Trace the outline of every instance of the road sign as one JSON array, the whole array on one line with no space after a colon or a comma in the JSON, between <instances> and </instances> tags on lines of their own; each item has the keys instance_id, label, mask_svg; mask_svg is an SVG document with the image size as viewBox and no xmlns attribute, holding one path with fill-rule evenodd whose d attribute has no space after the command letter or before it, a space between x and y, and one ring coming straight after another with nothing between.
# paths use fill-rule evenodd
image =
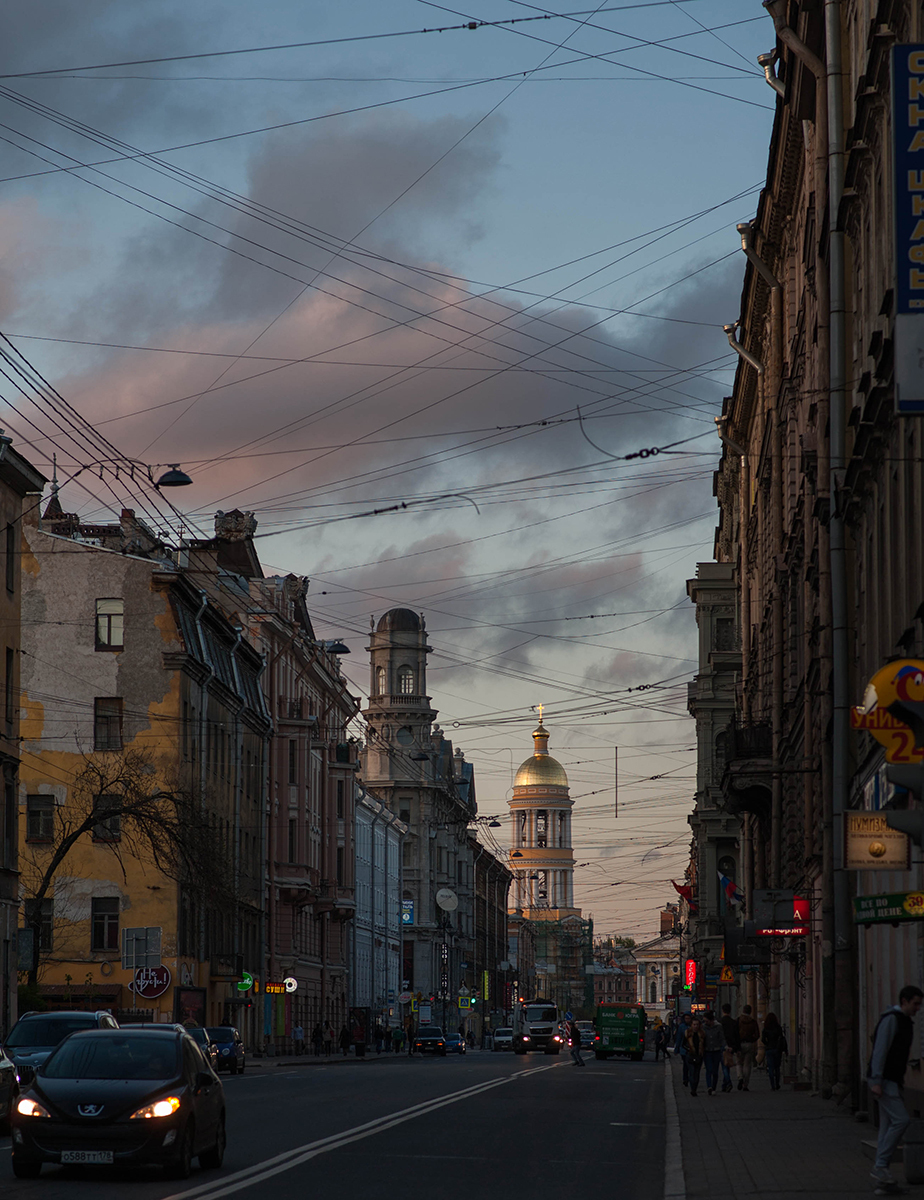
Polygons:
<instances>
[{"instance_id":1,"label":"road sign","mask_svg":"<svg viewBox=\"0 0 924 1200\"><path fill-rule=\"evenodd\" d=\"M720 983L734 983L735 979L734 972L730 967L727 966L722 968L720 975Z\"/></svg>"},{"instance_id":2,"label":"road sign","mask_svg":"<svg viewBox=\"0 0 924 1200\"><path fill-rule=\"evenodd\" d=\"M156 999L165 993L170 986L171 978L171 972L165 965L140 967L135 972L133 987L135 995L145 999Z\"/></svg>"},{"instance_id":3,"label":"road sign","mask_svg":"<svg viewBox=\"0 0 924 1200\"><path fill-rule=\"evenodd\" d=\"M412 1000L412 994L407 991L402 991L398 997L398 1003L405 1004Z\"/></svg>"}]
</instances>

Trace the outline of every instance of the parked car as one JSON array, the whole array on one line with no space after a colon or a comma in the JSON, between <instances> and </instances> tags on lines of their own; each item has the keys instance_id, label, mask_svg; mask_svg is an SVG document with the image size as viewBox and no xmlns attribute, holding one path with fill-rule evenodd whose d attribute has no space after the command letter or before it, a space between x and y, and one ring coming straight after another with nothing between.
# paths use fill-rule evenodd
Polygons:
<instances>
[{"instance_id":1,"label":"parked car","mask_svg":"<svg viewBox=\"0 0 924 1200\"><path fill-rule=\"evenodd\" d=\"M16 1067L12 1059L7 1056L2 1046L0 1046L0 1132L4 1133L9 1130L10 1118L19 1090Z\"/></svg>"},{"instance_id":2,"label":"parked car","mask_svg":"<svg viewBox=\"0 0 924 1200\"><path fill-rule=\"evenodd\" d=\"M118 1029L118 1024L108 1012L59 1011L55 1012L30 1012L22 1015L13 1027L5 1043L5 1051L18 1068L25 1066L35 1068L41 1065L62 1040L76 1031L99 1029Z\"/></svg>"},{"instance_id":3,"label":"parked car","mask_svg":"<svg viewBox=\"0 0 924 1200\"><path fill-rule=\"evenodd\" d=\"M217 1063L216 1070L228 1070L231 1075L243 1073L245 1066L245 1048L241 1035L236 1028L228 1026L207 1027L206 1032L215 1044L217 1049Z\"/></svg>"},{"instance_id":4,"label":"parked car","mask_svg":"<svg viewBox=\"0 0 924 1200\"><path fill-rule=\"evenodd\" d=\"M423 1054L430 1053L445 1056L447 1052L446 1043L441 1029L434 1026L422 1026L418 1030L413 1040L412 1047L413 1052Z\"/></svg>"},{"instance_id":5,"label":"parked car","mask_svg":"<svg viewBox=\"0 0 924 1200\"><path fill-rule=\"evenodd\" d=\"M188 1035L192 1037L209 1060L211 1067L217 1071L219 1059L219 1048L217 1044L204 1027L194 1026L196 1027L182 1027Z\"/></svg>"},{"instance_id":6,"label":"parked car","mask_svg":"<svg viewBox=\"0 0 924 1200\"><path fill-rule=\"evenodd\" d=\"M447 1053L455 1053L463 1056L467 1051L467 1046L465 1038L461 1035L457 1033L450 1033L445 1035L444 1039L445 1047Z\"/></svg>"},{"instance_id":7,"label":"parked car","mask_svg":"<svg viewBox=\"0 0 924 1200\"><path fill-rule=\"evenodd\" d=\"M23 1091L14 1111L12 1125L12 1166L16 1178L37 1178L44 1163L80 1165L114 1165L161 1164L176 1178L187 1178L196 1155L203 1168L220 1168L225 1151L225 1102L222 1084L195 1042L185 1034L171 1030L124 1030L107 1028L74 1033L62 1042L39 1068L21 1068Z\"/></svg>"},{"instance_id":8,"label":"parked car","mask_svg":"<svg viewBox=\"0 0 924 1200\"><path fill-rule=\"evenodd\" d=\"M505 1027L494 1030L492 1038L492 1047L494 1051L511 1050L513 1043L513 1029Z\"/></svg>"}]
</instances>

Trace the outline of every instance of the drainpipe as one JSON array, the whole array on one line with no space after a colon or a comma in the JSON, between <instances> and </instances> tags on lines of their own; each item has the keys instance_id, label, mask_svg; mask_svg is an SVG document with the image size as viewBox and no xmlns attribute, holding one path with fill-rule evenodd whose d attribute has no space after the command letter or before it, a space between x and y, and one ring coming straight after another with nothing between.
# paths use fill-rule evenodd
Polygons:
<instances>
[{"instance_id":1,"label":"drainpipe","mask_svg":"<svg viewBox=\"0 0 924 1200\"><path fill-rule=\"evenodd\" d=\"M830 363L830 536L833 658L832 803L836 851L834 876L836 1021L838 1034L838 1095L858 1086L856 1061L854 937L848 875L843 865L843 815L849 806L849 695L846 534L842 496L846 458L846 320L845 237L839 216L844 187L845 151L841 50L841 8L839 0L825 0L825 23L827 52L830 284L831 328Z\"/></svg>"},{"instance_id":2,"label":"drainpipe","mask_svg":"<svg viewBox=\"0 0 924 1200\"><path fill-rule=\"evenodd\" d=\"M764 72L766 81L782 99L785 95L785 86L781 80L775 74L773 69L778 57L778 53L776 49L771 52L762 54L757 57L758 64Z\"/></svg>"},{"instance_id":3,"label":"drainpipe","mask_svg":"<svg viewBox=\"0 0 924 1200\"><path fill-rule=\"evenodd\" d=\"M198 741L198 762L195 766L198 777L199 807L202 820L207 822L208 816L205 800L206 792L207 740L208 714L208 687L215 674L215 668L209 655L208 644L203 632L201 621L208 605L207 592L200 590L200 606L194 618L206 673L199 686ZM198 913L200 948L205 948L207 941L207 933L205 915L200 909ZM206 981L207 995L207 1011L210 1000L210 981ZM209 962L212 949L209 944ZM224 1015L219 1013L218 1020Z\"/></svg>"},{"instance_id":4,"label":"drainpipe","mask_svg":"<svg viewBox=\"0 0 924 1200\"><path fill-rule=\"evenodd\" d=\"M735 334L741 322L737 321L732 324L723 325L723 329L731 346L742 359L752 366L759 376L764 373L764 365L755 355L748 350L737 340Z\"/></svg>"},{"instance_id":5,"label":"drainpipe","mask_svg":"<svg viewBox=\"0 0 924 1200\"><path fill-rule=\"evenodd\" d=\"M745 448L728 437L725 432L727 417L715 417L719 439L739 458L739 487L740 607L742 662L742 713L746 721L750 711L748 688L748 666L750 654L751 621L750 604L750 592L747 568L747 555L748 551L747 534L750 506L750 483L749 460Z\"/></svg>"}]
</instances>

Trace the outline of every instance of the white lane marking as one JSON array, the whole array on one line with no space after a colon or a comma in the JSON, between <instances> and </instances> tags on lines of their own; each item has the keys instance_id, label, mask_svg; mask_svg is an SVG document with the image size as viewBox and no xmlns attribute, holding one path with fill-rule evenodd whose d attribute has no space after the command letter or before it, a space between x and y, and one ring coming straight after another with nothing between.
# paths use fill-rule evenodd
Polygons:
<instances>
[{"instance_id":1,"label":"white lane marking","mask_svg":"<svg viewBox=\"0 0 924 1200\"><path fill-rule=\"evenodd\" d=\"M403 1123L523 1077L560 1067L562 1063L554 1063L547 1066L526 1069L493 1081L476 1085L408 1108L280 1154L273 1158L234 1173L227 1178L170 1195L162 1200L216 1200L261 1182L324 1153L364 1139Z\"/></svg>"},{"instance_id":2,"label":"white lane marking","mask_svg":"<svg viewBox=\"0 0 924 1200\"><path fill-rule=\"evenodd\" d=\"M673 1084L673 1069L670 1061L665 1068L665 1122L666 1126L665 1147L664 1200L686 1200L686 1193L683 1166L679 1116Z\"/></svg>"},{"instance_id":3,"label":"white lane marking","mask_svg":"<svg viewBox=\"0 0 924 1200\"><path fill-rule=\"evenodd\" d=\"M610 1122L610 1126L627 1127L661 1127L656 1123L632 1122Z\"/></svg>"}]
</instances>

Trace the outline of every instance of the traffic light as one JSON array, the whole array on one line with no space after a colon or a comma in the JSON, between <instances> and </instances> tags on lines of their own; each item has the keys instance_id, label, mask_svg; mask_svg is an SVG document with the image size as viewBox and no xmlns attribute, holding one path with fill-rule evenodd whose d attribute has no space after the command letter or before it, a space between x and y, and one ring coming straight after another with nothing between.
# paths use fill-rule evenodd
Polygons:
<instances>
[{"instance_id":1,"label":"traffic light","mask_svg":"<svg viewBox=\"0 0 924 1200\"><path fill-rule=\"evenodd\" d=\"M924 766L919 764L915 765L889 764L886 768L886 778L894 786L908 792L920 805L924 804ZM924 806L912 809L885 809L886 822L889 827L907 834L917 847L924 847Z\"/></svg>"}]
</instances>

